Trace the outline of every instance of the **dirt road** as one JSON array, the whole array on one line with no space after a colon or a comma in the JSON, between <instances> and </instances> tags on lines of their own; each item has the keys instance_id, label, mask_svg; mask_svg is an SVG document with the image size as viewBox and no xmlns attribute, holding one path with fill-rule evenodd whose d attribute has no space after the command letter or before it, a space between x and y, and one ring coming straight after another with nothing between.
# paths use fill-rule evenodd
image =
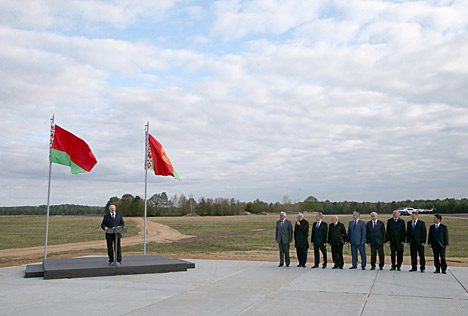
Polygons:
<instances>
[{"instance_id":1,"label":"dirt road","mask_svg":"<svg viewBox=\"0 0 468 316\"><path fill-rule=\"evenodd\" d=\"M153 222L154 221L147 220L147 234L146 238L147 242L168 243L182 239L194 237L182 234L178 231L171 228L169 226ZM62 252L83 250L90 249L106 249L106 244L104 238L100 240L72 243L57 245L48 245L48 253L58 253ZM13 248L0 250L0 259L11 259L34 258L40 257L44 252L44 246L35 246L37 247L21 248ZM140 218L136 218L128 217L126 218L137 223L137 227L140 231L137 236L123 238L122 246L129 246L143 243L144 219Z\"/></svg>"}]
</instances>

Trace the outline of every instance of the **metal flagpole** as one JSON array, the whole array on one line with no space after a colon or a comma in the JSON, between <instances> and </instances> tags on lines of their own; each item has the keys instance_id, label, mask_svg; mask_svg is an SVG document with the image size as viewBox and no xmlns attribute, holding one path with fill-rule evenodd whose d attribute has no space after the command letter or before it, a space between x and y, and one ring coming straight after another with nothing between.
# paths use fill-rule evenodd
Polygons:
<instances>
[{"instance_id":1,"label":"metal flagpole","mask_svg":"<svg viewBox=\"0 0 468 316\"><path fill-rule=\"evenodd\" d=\"M149 123L148 121L145 127L145 198L144 219L144 255L146 255L146 230L147 210L147 175L148 165L150 162L148 158L149 142Z\"/></svg>"},{"instance_id":2,"label":"metal flagpole","mask_svg":"<svg viewBox=\"0 0 468 316\"><path fill-rule=\"evenodd\" d=\"M47 206L46 227L45 241L44 254L44 260L48 259L47 258L47 252L48 236L49 224L50 196L51 178L51 174L52 162L50 158L51 154L51 149L54 136L54 127L55 129L54 120L54 114L50 120L51 124L50 134L49 155L49 170L48 189Z\"/></svg>"}]
</instances>

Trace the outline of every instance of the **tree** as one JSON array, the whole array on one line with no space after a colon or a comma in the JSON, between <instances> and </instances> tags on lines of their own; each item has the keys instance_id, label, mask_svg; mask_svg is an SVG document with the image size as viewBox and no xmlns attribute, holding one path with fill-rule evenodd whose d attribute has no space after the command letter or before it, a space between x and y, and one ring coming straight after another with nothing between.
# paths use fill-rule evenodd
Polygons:
<instances>
[{"instance_id":1,"label":"tree","mask_svg":"<svg viewBox=\"0 0 468 316\"><path fill-rule=\"evenodd\" d=\"M162 194L157 193L152 196L148 201L148 203L151 207L158 208L166 207L169 203L167 195L165 192L160 193Z\"/></svg>"}]
</instances>

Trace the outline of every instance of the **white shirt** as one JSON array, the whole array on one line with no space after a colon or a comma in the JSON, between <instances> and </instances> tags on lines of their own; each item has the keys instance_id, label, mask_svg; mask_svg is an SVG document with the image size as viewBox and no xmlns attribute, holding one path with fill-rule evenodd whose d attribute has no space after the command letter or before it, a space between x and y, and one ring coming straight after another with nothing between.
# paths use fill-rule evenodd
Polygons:
<instances>
[{"instance_id":1,"label":"white shirt","mask_svg":"<svg viewBox=\"0 0 468 316\"><path fill-rule=\"evenodd\" d=\"M321 220L317 222L316 227L318 228L320 226L322 221Z\"/></svg>"}]
</instances>

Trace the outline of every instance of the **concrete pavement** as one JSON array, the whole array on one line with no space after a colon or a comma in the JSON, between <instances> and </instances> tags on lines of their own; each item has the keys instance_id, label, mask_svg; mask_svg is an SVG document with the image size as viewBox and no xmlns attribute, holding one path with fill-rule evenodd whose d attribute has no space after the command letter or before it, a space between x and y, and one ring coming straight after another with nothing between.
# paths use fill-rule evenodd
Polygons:
<instances>
[{"instance_id":1,"label":"concrete pavement","mask_svg":"<svg viewBox=\"0 0 468 316\"><path fill-rule=\"evenodd\" d=\"M199 260L187 259L196 263L196 268L184 272L52 280L44 280L40 278L24 279L25 266L0 268L0 315L191 315L309 315L313 314L328 315L468 315L468 268L450 267L446 275L432 273L434 269L429 266L426 273L408 273L409 267L404 266L401 272L390 271L388 266L382 271L348 270L349 264L342 270L299 268L293 262L290 268L280 268L273 262Z\"/></svg>"}]
</instances>

